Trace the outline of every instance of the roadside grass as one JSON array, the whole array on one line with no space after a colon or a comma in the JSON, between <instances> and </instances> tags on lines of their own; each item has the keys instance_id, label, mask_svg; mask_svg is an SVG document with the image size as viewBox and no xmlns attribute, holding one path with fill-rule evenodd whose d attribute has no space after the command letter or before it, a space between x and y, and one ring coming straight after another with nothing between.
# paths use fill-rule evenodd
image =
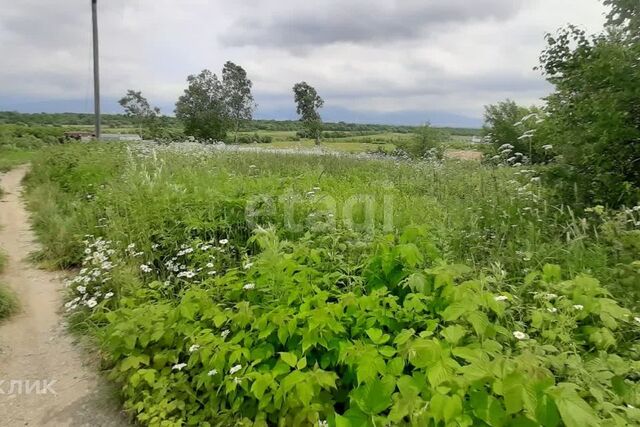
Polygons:
<instances>
[{"instance_id":1,"label":"roadside grass","mask_svg":"<svg viewBox=\"0 0 640 427\"><path fill-rule=\"evenodd\" d=\"M22 164L30 162L36 155L36 151L34 150L6 149L2 149L0 145L0 173L9 171L13 168Z\"/></svg>"},{"instance_id":2,"label":"roadside grass","mask_svg":"<svg viewBox=\"0 0 640 427\"><path fill-rule=\"evenodd\" d=\"M498 167L463 161L413 162L333 154L319 155L214 150L207 146L183 145L116 144L72 144L42 149L26 182L35 229L43 244L42 258L56 266L81 268L68 287L67 311L76 330L96 336L113 378L121 385L125 407L143 424L179 424L186 419L197 424L228 425L435 425L443 421L468 425L577 425L576 417L599 424L633 424L639 420L637 375L640 322L630 309L637 309L640 271L637 241L640 210L575 212L554 202L537 169Z\"/></svg>"},{"instance_id":3,"label":"roadside grass","mask_svg":"<svg viewBox=\"0 0 640 427\"><path fill-rule=\"evenodd\" d=\"M12 291L8 289L4 283L0 282L0 321L4 320L16 312L18 308L18 303L17 299ZM2 274L6 268L7 262L7 258L5 254L0 250L0 274Z\"/></svg>"}]
</instances>

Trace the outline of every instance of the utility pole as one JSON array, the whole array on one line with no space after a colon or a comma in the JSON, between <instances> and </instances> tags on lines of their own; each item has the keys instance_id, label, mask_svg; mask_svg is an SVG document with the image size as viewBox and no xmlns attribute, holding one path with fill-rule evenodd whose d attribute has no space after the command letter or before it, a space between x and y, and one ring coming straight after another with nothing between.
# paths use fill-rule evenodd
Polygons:
<instances>
[{"instance_id":1,"label":"utility pole","mask_svg":"<svg viewBox=\"0 0 640 427\"><path fill-rule=\"evenodd\" d=\"M98 31L97 10L97 0L91 0L92 4L92 14L93 36L93 60L94 82L94 104L95 126L95 135L96 139L100 139L101 133L100 103L99 67Z\"/></svg>"}]
</instances>

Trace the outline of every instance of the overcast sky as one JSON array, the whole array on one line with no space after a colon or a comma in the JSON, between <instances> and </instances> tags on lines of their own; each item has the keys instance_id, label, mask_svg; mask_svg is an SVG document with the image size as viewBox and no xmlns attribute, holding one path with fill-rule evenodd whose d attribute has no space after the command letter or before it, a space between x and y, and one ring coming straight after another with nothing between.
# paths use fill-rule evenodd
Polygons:
<instances>
[{"instance_id":1,"label":"overcast sky","mask_svg":"<svg viewBox=\"0 0 640 427\"><path fill-rule=\"evenodd\" d=\"M306 80L325 98L324 120L367 121L413 124L429 120L435 124L472 125L480 121L484 105L509 97L523 104L535 103L551 89L533 68L544 45L544 34L570 22L593 32L601 30L605 9L599 0L243 0L98 0L99 8L102 88L105 111L118 111L115 102L129 88L141 89L153 104L159 105L165 113L172 114L173 104L184 88L186 76L207 68L217 73L228 59L244 66L254 84L254 94L259 105L256 115L263 118L295 118L291 89L295 82ZM0 0L0 109L32 111L92 111L91 17L89 0Z\"/></svg>"}]
</instances>

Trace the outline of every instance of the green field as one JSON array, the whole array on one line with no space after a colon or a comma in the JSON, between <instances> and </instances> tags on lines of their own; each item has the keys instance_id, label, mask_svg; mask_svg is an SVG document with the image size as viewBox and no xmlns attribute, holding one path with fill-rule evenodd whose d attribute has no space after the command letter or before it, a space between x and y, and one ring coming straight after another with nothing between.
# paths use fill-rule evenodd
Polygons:
<instances>
[{"instance_id":1,"label":"green field","mask_svg":"<svg viewBox=\"0 0 640 427\"><path fill-rule=\"evenodd\" d=\"M73 329L96 338L111 378L120 385L125 408L142 425L182 425L185 419L195 425L372 426L391 425L637 425L640 320L637 315L640 277L636 248L640 210L594 210L578 213L558 203L539 177L543 169L495 167L474 162L415 162L347 156L231 151L198 145L112 144L57 145L40 151L26 184L34 225L44 247L38 258L51 266L81 269L69 285L66 308ZM265 145L308 144L281 140Z\"/></svg>"}]
</instances>

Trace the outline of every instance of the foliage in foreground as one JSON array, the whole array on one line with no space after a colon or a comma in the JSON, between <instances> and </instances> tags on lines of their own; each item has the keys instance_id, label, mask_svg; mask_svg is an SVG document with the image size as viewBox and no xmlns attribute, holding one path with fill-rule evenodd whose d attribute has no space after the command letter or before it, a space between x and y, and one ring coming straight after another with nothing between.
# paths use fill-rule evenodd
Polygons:
<instances>
[{"instance_id":1,"label":"foliage in foreground","mask_svg":"<svg viewBox=\"0 0 640 427\"><path fill-rule=\"evenodd\" d=\"M640 274L635 212L609 213L601 208L592 210L593 217L571 220L555 208L545 207L544 194L531 173L455 163L402 164L390 161L207 152L182 154L138 148L127 152L119 145L89 148L75 145L53 149L36 163L29 182L34 218L49 257L61 257L67 265L83 265L79 275L70 285L68 307L74 323L87 325L100 339L114 378L121 384L126 407L145 425L321 425L354 426L391 425L567 425L572 426L637 424L640 319L618 303L596 278L613 291L622 279L632 281L621 295L629 294ZM373 229L353 230L335 223L322 201L333 195L340 205L354 193L370 190L375 198L395 194L397 233L378 231L385 217L377 210ZM304 225L300 231L288 228L279 208L263 198L259 217L247 218L245 207L257 195L296 199L296 222ZM592 235L585 223L598 224L598 236ZM627 267L617 280L614 270Z\"/></svg>"}]
</instances>

